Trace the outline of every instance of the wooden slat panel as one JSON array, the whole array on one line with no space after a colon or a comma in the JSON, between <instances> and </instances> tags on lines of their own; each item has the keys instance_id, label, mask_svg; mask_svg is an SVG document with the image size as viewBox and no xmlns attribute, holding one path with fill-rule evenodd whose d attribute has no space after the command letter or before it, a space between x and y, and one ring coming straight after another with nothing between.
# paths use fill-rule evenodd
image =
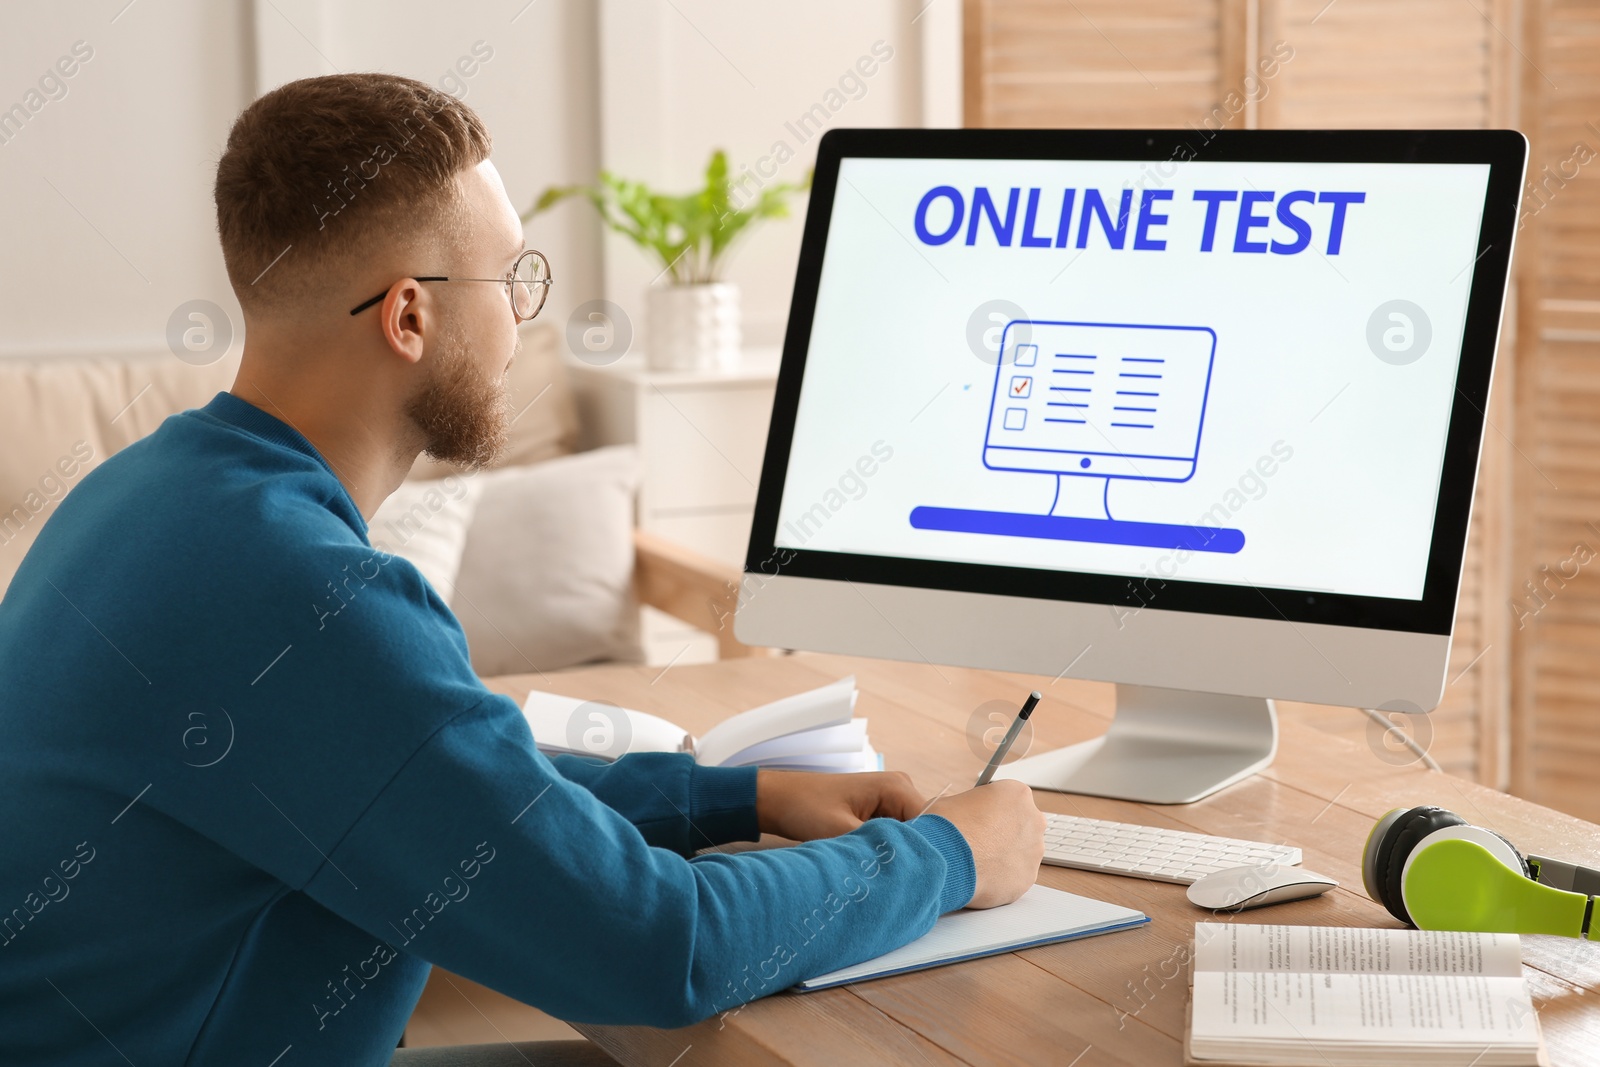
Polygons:
<instances>
[{"instance_id":1,"label":"wooden slat panel","mask_svg":"<svg viewBox=\"0 0 1600 1067\"><path fill-rule=\"evenodd\" d=\"M1494 5L1478 7L1452 0L1262 0L1261 42L1287 41L1294 51L1259 108L1262 126L1279 128L1482 127L1493 125L1509 112L1508 78L1495 67L1508 61L1485 11L1496 17ZM1431 718L1431 754L1448 772L1501 785L1509 772L1505 744L1509 697L1510 615L1506 594L1509 553L1509 484L1513 473L1511 383L1514 377L1513 323L1504 328L1467 549L1444 698Z\"/></svg>"},{"instance_id":2,"label":"wooden slat panel","mask_svg":"<svg viewBox=\"0 0 1600 1067\"><path fill-rule=\"evenodd\" d=\"M1071 5L1045 0L968 0L966 7L966 125L975 126L1034 127L1156 127L1203 123L1222 97L1222 29L1229 0L1143 0L1135 5L1116 0L1079 0Z\"/></svg>"},{"instance_id":3,"label":"wooden slat panel","mask_svg":"<svg viewBox=\"0 0 1600 1067\"><path fill-rule=\"evenodd\" d=\"M1263 103L1262 125L1284 128L1382 127L1482 127L1491 124L1495 82L1492 71L1495 32L1475 5L1452 0L1313 0L1267 0L1262 5L1264 39L1290 41L1295 58L1284 67L1272 94Z\"/></svg>"},{"instance_id":4,"label":"wooden slat panel","mask_svg":"<svg viewBox=\"0 0 1600 1067\"><path fill-rule=\"evenodd\" d=\"M967 124L1014 127L1195 125L1245 127L1486 126L1507 121L1519 81L1507 65L1519 58L1495 27L1511 18L1516 0L1485 0L1482 9L1454 0L1310 0L1085 0L1068 5L1039 0L968 0L965 7ZM1528 473L1511 442L1514 369L1499 373L1486 436L1443 703L1432 719L1432 754L1450 772L1503 785L1509 780L1508 731L1512 614L1510 606L1510 481ZM1288 55L1255 103L1241 110L1237 93L1261 56ZM1547 194L1552 210L1558 196L1569 213L1589 201L1558 170ZM1587 115L1576 109L1552 118L1565 131L1583 130ZM1510 321L1502 339L1501 368L1515 365ZM1354 716L1335 728L1342 733L1363 734L1366 720ZM1540 467L1568 465L1553 455L1538 459ZM1584 463L1588 442L1570 462Z\"/></svg>"},{"instance_id":5,"label":"wooden slat panel","mask_svg":"<svg viewBox=\"0 0 1600 1067\"><path fill-rule=\"evenodd\" d=\"M1513 710L1518 732L1511 786L1522 794L1579 814L1600 815L1600 785L1593 770L1600 761L1600 730L1596 730L1596 697L1600 695L1600 559L1578 568L1574 550L1600 550L1600 254L1599 130L1592 121L1600 112L1600 13L1592 3L1529 0L1522 42L1525 129L1532 145L1517 258L1529 328L1519 375L1519 443L1535 472L1518 486L1519 529L1510 597L1524 612L1536 608L1516 634Z\"/></svg>"}]
</instances>

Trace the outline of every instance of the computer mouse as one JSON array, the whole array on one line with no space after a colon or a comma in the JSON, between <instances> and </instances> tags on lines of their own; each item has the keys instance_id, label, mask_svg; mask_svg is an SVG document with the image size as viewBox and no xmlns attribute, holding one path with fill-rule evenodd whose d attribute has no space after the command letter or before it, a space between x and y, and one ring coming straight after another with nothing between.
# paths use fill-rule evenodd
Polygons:
<instances>
[{"instance_id":1,"label":"computer mouse","mask_svg":"<svg viewBox=\"0 0 1600 1067\"><path fill-rule=\"evenodd\" d=\"M1188 887L1187 896L1190 901L1200 907L1215 911L1229 910L1234 911L1317 896L1337 886L1337 880L1293 866L1276 864L1263 866L1245 866L1217 871L1202 877Z\"/></svg>"}]
</instances>

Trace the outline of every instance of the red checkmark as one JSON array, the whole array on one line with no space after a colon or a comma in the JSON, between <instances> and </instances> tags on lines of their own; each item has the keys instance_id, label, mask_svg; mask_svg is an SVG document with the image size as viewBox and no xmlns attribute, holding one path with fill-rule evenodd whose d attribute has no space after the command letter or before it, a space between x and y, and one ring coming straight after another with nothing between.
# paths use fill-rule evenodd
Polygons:
<instances>
[{"instance_id":1,"label":"red checkmark","mask_svg":"<svg viewBox=\"0 0 1600 1067\"><path fill-rule=\"evenodd\" d=\"M1013 393L1020 396L1025 390L1027 386L1027 382L1018 382L1013 387Z\"/></svg>"}]
</instances>

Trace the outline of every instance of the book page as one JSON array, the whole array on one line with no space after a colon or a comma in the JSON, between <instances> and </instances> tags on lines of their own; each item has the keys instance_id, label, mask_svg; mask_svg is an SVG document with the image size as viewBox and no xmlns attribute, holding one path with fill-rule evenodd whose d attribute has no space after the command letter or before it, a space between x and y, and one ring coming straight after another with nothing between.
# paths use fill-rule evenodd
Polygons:
<instances>
[{"instance_id":1,"label":"book page","mask_svg":"<svg viewBox=\"0 0 1600 1067\"><path fill-rule=\"evenodd\" d=\"M882 758L868 742L860 751L849 753L829 753L780 758L762 761L761 767L830 773L845 773L861 771L879 771L884 769Z\"/></svg>"},{"instance_id":2,"label":"book page","mask_svg":"<svg viewBox=\"0 0 1600 1067\"><path fill-rule=\"evenodd\" d=\"M1418 974L1429 975L1477 975L1522 978L1520 939L1516 934L1374 929L1346 927L1195 923L1195 971Z\"/></svg>"},{"instance_id":3,"label":"book page","mask_svg":"<svg viewBox=\"0 0 1600 1067\"><path fill-rule=\"evenodd\" d=\"M855 680L853 674L836 682L808 691L786 697L733 716L707 731L699 740L696 752L697 762L709 766L722 765L726 760L759 743L790 734L819 727L843 724L851 718L856 697Z\"/></svg>"},{"instance_id":4,"label":"book page","mask_svg":"<svg viewBox=\"0 0 1600 1067\"><path fill-rule=\"evenodd\" d=\"M760 742L721 761L721 766L738 766L765 763L797 757L830 753L859 755L867 741L867 719L856 718L840 724L810 729Z\"/></svg>"},{"instance_id":5,"label":"book page","mask_svg":"<svg viewBox=\"0 0 1600 1067\"><path fill-rule=\"evenodd\" d=\"M1537 1044L1537 1021L1522 978L1452 975L1262 972L1195 972L1192 1011L1192 1036L1197 1052L1209 1041L1236 1039L1406 1043L1471 1047Z\"/></svg>"},{"instance_id":6,"label":"book page","mask_svg":"<svg viewBox=\"0 0 1600 1067\"><path fill-rule=\"evenodd\" d=\"M549 755L571 753L609 760L634 752L682 752L687 734L683 728L658 716L600 702L584 700L535 690L530 692L522 708L538 748Z\"/></svg>"}]
</instances>

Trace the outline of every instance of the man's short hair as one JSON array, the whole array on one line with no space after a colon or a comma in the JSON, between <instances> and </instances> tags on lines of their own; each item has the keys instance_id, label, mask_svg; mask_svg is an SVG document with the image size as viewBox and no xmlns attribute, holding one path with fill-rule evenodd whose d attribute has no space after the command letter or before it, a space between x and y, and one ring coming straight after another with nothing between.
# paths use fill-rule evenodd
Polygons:
<instances>
[{"instance_id":1,"label":"man's short hair","mask_svg":"<svg viewBox=\"0 0 1600 1067\"><path fill-rule=\"evenodd\" d=\"M387 241L424 249L437 248L464 227L456 175L488 158L492 139L475 111L448 94L414 79L379 73L352 73L300 79L273 89L246 108L235 121L217 169L214 191L220 241L230 281L244 309L280 306L326 288L362 256ZM440 269L434 264L417 264L417 271Z\"/></svg>"}]
</instances>

